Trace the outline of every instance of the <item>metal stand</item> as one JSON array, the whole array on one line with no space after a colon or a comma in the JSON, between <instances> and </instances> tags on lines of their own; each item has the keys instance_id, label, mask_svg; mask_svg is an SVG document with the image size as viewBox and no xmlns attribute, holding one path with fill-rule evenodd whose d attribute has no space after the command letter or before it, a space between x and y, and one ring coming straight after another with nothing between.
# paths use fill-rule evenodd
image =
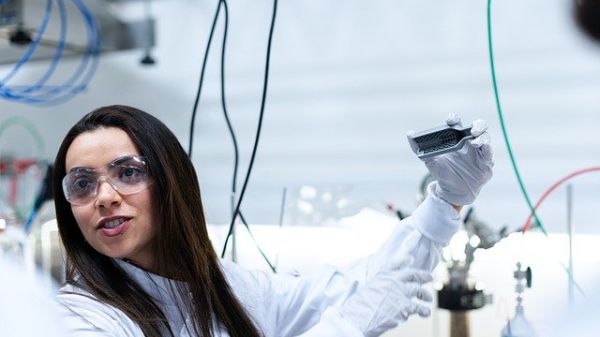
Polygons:
<instances>
[{"instance_id":1,"label":"metal stand","mask_svg":"<svg viewBox=\"0 0 600 337\"><path fill-rule=\"evenodd\" d=\"M237 254L236 230L237 222L238 222L237 217L235 213L235 207L236 197L235 193L231 193L231 211L233 223L233 225L231 233L231 259L234 263L238 263Z\"/></svg>"},{"instance_id":2,"label":"metal stand","mask_svg":"<svg viewBox=\"0 0 600 337\"><path fill-rule=\"evenodd\" d=\"M517 295L516 300L517 304L515 310L515 315L512 319L508 321L501 334L502 337L537 337L537 334L535 330L525 317L523 304L523 293L526 287L531 289L532 281L532 275L531 268L522 269L521 263L519 262L516 269L513 274L516 281L515 291Z\"/></svg>"},{"instance_id":3,"label":"metal stand","mask_svg":"<svg viewBox=\"0 0 600 337\"><path fill-rule=\"evenodd\" d=\"M568 184L566 187L567 197L567 223L569 246L569 251L568 274L568 302L570 309L573 309L574 303L574 283L573 260L573 236L572 213L572 185Z\"/></svg>"},{"instance_id":4,"label":"metal stand","mask_svg":"<svg viewBox=\"0 0 600 337\"><path fill-rule=\"evenodd\" d=\"M490 297L484 294L483 290L477 289L471 284L467 283L468 269L468 265L455 260L452 265L448 268L449 276L449 280L438 293L438 307L444 309L450 310L450 337L470 337L469 311L481 308L491 301Z\"/></svg>"},{"instance_id":5,"label":"metal stand","mask_svg":"<svg viewBox=\"0 0 600 337\"><path fill-rule=\"evenodd\" d=\"M468 311L450 311L450 337L470 337L470 329L469 316Z\"/></svg>"}]
</instances>

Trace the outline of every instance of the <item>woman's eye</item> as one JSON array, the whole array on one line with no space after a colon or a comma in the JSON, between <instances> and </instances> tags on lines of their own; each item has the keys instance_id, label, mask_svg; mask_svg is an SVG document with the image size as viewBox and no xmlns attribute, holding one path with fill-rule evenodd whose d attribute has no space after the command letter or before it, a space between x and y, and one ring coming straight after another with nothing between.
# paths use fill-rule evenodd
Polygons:
<instances>
[{"instance_id":1,"label":"woman's eye","mask_svg":"<svg viewBox=\"0 0 600 337\"><path fill-rule=\"evenodd\" d=\"M136 169L130 167L123 169L123 176L131 177L132 176L136 174Z\"/></svg>"},{"instance_id":2,"label":"woman's eye","mask_svg":"<svg viewBox=\"0 0 600 337\"><path fill-rule=\"evenodd\" d=\"M86 179L78 179L75 183L75 187L79 188L80 189L84 189L88 187L90 182Z\"/></svg>"},{"instance_id":3,"label":"woman's eye","mask_svg":"<svg viewBox=\"0 0 600 337\"><path fill-rule=\"evenodd\" d=\"M79 178L72 184L73 188L74 191L79 194L82 194L88 191L92 186L92 182L87 178Z\"/></svg>"},{"instance_id":4,"label":"woman's eye","mask_svg":"<svg viewBox=\"0 0 600 337\"><path fill-rule=\"evenodd\" d=\"M129 183L134 183L138 182L143 179L144 175L144 171L137 167L131 166L126 166L128 167L123 167L120 169L118 177L121 181Z\"/></svg>"}]
</instances>

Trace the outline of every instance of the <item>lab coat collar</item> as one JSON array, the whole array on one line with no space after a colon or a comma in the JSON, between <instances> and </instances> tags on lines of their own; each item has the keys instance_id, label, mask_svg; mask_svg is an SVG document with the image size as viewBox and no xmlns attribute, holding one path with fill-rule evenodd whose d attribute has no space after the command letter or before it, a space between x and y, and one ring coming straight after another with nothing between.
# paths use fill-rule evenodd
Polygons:
<instances>
[{"instance_id":1,"label":"lab coat collar","mask_svg":"<svg viewBox=\"0 0 600 337\"><path fill-rule=\"evenodd\" d=\"M177 291L177 285L187 287L185 282L176 281L144 270L132 264L122 260L115 259L116 263L133 279L142 287L144 291L154 299L158 305L167 306L173 306L180 307L183 303Z\"/></svg>"}]
</instances>

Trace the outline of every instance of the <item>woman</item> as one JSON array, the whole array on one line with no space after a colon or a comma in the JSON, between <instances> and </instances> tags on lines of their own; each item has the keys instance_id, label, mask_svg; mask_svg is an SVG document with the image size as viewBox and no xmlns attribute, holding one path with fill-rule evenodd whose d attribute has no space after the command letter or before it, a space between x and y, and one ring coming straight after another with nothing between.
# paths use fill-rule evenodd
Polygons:
<instances>
[{"instance_id":1,"label":"woman","mask_svg":"<svg viewBox=\"0 0 600 337\"><path fill-rule=\"evenodd\" d=\"M447 156L445 161L427 164L434 175L449 164L461 164L431 187L431 196L395 232L377 253L344 270L327 270L312 277L302 278L245 271L233 264L219 261L208 237L197 178L191 162L175 137L162 122L144 112L127 106L111 106L98 109L83 117L67 134L56 156L53 184L59 230L67 255L67 283L57 298L69 310L65 315L69 329L74 335L99 336L298 336L375 336L413 314L428 315L428 309L413 301L415 297L424 300L431 298L420 286L431 279L429 272L437 262L437 251L459 227L458 214L450 205L453 200L437 198L436 194L453 198L458 193L462 202L474 199L482 185L491 177L491 155L484 124L472 132L478 137L464 151ZM458 188L453 179L464 181ZM454 174L468 175L466 180ZM390 307L380 305L387 300Z\"/></svg>"}]
</instances>

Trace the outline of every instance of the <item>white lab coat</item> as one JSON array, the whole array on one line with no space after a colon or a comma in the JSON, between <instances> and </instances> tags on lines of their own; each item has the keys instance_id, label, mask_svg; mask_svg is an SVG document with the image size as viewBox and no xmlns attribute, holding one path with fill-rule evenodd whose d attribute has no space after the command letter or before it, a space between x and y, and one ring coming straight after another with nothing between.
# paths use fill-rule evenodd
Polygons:
<instances>
[{"instance_id":1,"label":"white lab coat","mask_svg":"<svg viewBox=\"0 0 600 337\"><path fill-rule=\"evenodd\" d=\"M246 270L230 262L222 261L222 268L233 291L266 337L281 337L288 336L317 337L335 336L362 337L362 332L339 314L337 309L344 301L361 283L366 282L379 271L386 269L389 258L399 254L413 256L413 267L432 270L438 262L439 249L446 244L460 226L459 215L449 204L434 196L430 191L429 195L410 217L401 221L386 242L375 254L359 260L345 268L330 268L314 275L299 277L288 275L274 275L262 272ZM95 300L87 291L68 285L62 288L57 298L67 309L64 314L68 330L74 336L90 336L139 337L143 336L141 329L120 310ZM176 336L191 336L186 327L187 318L181 316L178 309L183 307L167 291L170 280L144 271L128 263L117 260L118 264L143 287L146 292L157 300ZM227 337L227 331L220 331L220 336Z\"/></svg>"}]
</instances>

